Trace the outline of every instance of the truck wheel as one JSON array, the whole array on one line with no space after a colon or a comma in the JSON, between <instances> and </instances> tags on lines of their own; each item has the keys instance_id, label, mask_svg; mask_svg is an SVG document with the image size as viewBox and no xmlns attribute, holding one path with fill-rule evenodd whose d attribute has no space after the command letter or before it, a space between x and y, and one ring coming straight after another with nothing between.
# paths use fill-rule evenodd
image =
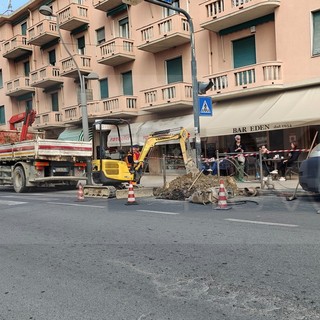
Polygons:
<instances>
[{"instance_id":1,"label":"truck wheel","mask_svg":"<svg viewBox=\"0 0 320 320\"><path fill-rule=\"evenodd\" d=\"M22 167L18 166L14 169L13 174L13 185L15 192L20 193L25 192L27 188L26 187L26 179L24 171Z\"/></svg>"}]
</instances>

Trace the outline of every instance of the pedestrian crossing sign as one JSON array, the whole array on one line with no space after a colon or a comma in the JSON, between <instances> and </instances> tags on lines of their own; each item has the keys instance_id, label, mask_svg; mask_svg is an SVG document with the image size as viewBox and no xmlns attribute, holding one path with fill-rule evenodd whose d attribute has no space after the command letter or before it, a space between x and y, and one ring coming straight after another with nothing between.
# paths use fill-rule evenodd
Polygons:
<instances>
[{"instance_id":1,"label":"pedestrian crossing sign","mask_svg":"<svg viewBox=\"0 0 320 320\"><path fill-rule=\"evenodd\" d=\"M199 97L199 115L202 116L212 116L213 114L212 106L212 102L211 97L205 97L201 96L203 97Z\"/></svg>"}]
</instances>

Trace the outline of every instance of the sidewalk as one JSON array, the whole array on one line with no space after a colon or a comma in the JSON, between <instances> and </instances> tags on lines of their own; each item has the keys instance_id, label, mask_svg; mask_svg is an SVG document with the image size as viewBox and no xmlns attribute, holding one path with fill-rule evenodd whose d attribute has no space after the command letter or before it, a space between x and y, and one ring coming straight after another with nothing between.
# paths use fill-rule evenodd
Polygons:
<instances>
[{"instance_id":1,"label":"sidewalk","mask_svg":"<svg viewBox=\"0 0 320 320\"><path fill-rule=\"evenodd\" d=\"M272 182L275 187L270 189L266 187L262 188L260 180L248 179L244 182L237 182L238 187L239 189L248 188L255 188L259 186L261 193L268 193L277 192L275 193L284 192L293 193L296 188L298 183L298 179L296 177L292 179L284 181L273 180ZM141 185L147 187L162 187L164 184L164 177L161 175L153 175L145 174L141 179ZM169 183L173 180L179 176L177 175L166 175L166 182ZM304 193L307 192L303 190L299 184L297 192L302 192Z\"/></svg>"}]
</instances>

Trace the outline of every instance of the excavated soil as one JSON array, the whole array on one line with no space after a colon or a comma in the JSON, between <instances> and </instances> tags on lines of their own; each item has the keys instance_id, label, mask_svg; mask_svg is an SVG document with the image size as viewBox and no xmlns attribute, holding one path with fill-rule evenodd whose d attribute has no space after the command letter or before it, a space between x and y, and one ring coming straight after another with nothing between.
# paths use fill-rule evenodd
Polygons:
<instances>
[{"instance_id":1,"label":"excavated soil","mask_svg":"<svg viewBox=\"0 0 320 320\"><path fill-rule=\"evenodd\" d=\"M211 188L220 188L220 181L223 180L225 189L227 193L232 193L232 195L238 195L239 191L236 182L234 178L229 176L227 177L220 177L220 179L216 176L209 175L205 175L202 173L195 175L190 173L185 175L177 177L164 187L158 188L154 191L154 195L159 198L163 199L178 200L184 200L188 198L196 192L200 193L205 192Z\"/></svg>"}]
</instances>

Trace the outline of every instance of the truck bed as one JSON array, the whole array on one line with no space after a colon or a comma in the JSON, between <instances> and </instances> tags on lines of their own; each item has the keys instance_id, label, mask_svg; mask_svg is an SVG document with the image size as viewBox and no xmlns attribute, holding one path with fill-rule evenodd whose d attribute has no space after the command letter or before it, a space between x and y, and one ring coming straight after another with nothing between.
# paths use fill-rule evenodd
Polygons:
<instances>
[{"instance_id":1,"label":"truck bed","mask_svg":"<svg viewBox=\"0 0 320 320\"><path fill-rule=\"evenodd\" d=\"M38 138L34 140L26 140L26 141L3 144L0 145L0 161L15 161L29 159L35 159L54 160L61 161L68 160L74 157L81 158L90 158L92 155L92 147L91 142L77 141L67 141L48 139L42 139Z\"/></svg>"}]
</instances>

